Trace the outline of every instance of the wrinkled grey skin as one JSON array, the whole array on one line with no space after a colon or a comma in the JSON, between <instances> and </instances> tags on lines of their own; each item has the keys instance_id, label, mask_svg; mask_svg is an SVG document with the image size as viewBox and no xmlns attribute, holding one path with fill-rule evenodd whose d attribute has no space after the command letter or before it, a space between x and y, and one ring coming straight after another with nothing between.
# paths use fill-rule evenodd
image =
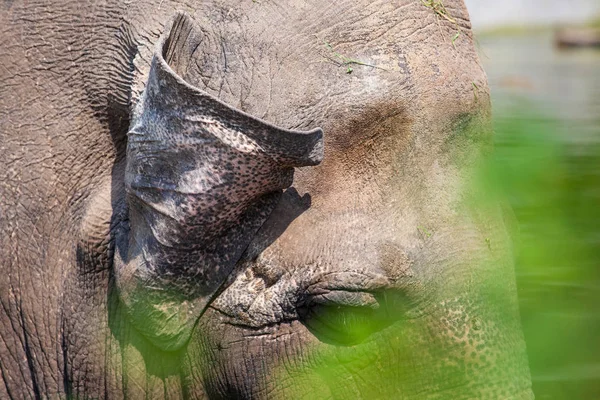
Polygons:
<instances>
[{"instance_id":1,"label":"wrinkled grey skin","mask_svg":"<svg viewBox=\"0 0 600 400\"><path fill-rule=\"evenodd\" d=\"M217 1L178 3L167 0L139 2L16 2L2 3L0 80L0 398L378 398L532 398L524 341L520 330L506 214L498 203L477 202L479 194L469 182L489 147L489 92L474 47L467 11L461 1L446 1L446 10L455 25L418 1ZM352 334L354 325L369 327L359 336ZM369 65L343 64L350 58ZM450 39L461 30L453 46Z\"/></svg>"}]
</instances>

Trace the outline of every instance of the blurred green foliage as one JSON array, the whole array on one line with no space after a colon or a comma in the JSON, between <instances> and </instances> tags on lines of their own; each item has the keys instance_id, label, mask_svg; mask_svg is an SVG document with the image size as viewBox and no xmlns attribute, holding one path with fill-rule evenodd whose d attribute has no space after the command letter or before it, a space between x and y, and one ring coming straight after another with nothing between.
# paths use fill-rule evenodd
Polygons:
<instances>
[{"instance_id":1,"label":"blurred green foliage","mask_svg":"<svg viewBox=\"0 0 600 400\"><path fill-rule=\"evenodd\" d=\"M503 113L496 118L495 155L491 170L492 178L507 195L520 227L520 234L516 241L516 268L521 316L525 333L536 399L600 399L600 265L600 117L596 129L595 141L573 141L569 139L577 136L578 124L566 124L559 119L545 116L526 105Z\"/></svg>"}]
</instances>

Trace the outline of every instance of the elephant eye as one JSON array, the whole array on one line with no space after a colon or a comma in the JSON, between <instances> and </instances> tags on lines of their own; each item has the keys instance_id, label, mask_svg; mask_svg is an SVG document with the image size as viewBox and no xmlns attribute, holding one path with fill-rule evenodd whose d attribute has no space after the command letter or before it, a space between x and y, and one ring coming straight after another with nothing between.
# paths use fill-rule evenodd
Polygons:
<instances>
[{"instance_id":1,"label":"elephant eye","mask_svg":"<svg viewBox=\"0 0 600 400\"><path fill-rule=\"evenodd\" d=\"M371 293L338 291L333 291L325 294L309 295L298 304L297 309L300 321L320 340L326 343L345 346L351 346L365 341L368 337L391 323L389 313L386 306Z\"/></svg>"}]
</instances>

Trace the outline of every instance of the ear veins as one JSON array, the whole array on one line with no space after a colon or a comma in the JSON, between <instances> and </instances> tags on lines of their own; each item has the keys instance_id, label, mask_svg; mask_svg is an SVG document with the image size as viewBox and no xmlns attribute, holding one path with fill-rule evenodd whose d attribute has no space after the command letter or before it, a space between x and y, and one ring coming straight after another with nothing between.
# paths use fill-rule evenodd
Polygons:
<instances>
[{"instance_id":1,"label":"ear veins","mask_svg":"<svg viewBox=\"0 0 600 400\"><path fill-rule=\"evenodd\" d=\"M134 325L154 343L163 348L173 349L182 346L195 320L230 273L246 247L278 201L281 191L292 184L294 167L315 165L321 162L323 155L322 130L301 132L282 129L233 108L186 82L176 71L189 62L184 58L194 52L180 50L198 47L195 43L187 43L201 37L186 14L177 14L171 28L159 41L152 63L146 88L128 134L127 163L125 177L130 223L127 258L115 260L116 277L123 303L127 306ZM165 60L166 53L172 65ZM182 332L182 324L188 325Z\"/></svg>"}]
</instances>

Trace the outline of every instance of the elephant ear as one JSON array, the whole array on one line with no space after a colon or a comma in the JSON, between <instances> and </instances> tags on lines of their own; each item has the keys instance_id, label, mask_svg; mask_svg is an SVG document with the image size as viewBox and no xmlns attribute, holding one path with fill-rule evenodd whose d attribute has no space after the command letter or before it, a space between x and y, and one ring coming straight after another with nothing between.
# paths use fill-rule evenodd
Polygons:
<instances>
[{"instance_id":1,"label":"elephant ear","mask_svg":"<svg viewBox=\"0 0 600 400\"><path fill-rule=\"evenodd\" d=\"M230 273L243 251L275 205L279 193L292 184L294 167L317 165L323 158L322 130L300 132L280 128L233 108L189 83L190 65L204 36L186 14L177 14L170 28L161 38L152 61L146 88L133 118L128 135L127 162L125 178L130 225L126 256L122 252L117 267L117 281L125 304L134 309L134 317L147 321L170 317L159 315L158 304L141 305L141 301L150 303L165 302L165 287L169 286L186 302L194 302L196 310L202 310ZM146 328L147 334L156 336L160 327ZM152 290L161 295L151 295Z\"/></svg>"},{"instance_id":2,"label":"elephant ear","mask_svg":"<svg viewBox=\"0 0 600 400\"><path fill-rule=\"evenodd\" d=\"M288 187L292 181L293 168L318 164L323 157L322 132L319 128L309 132L297 132L276 127L229 106L203 91L188 84L178 72L184 74L200 38L187 14L180 14L175 18L170 34L164 36L160 42L152 63L149 77L138 116L128 134L126 185L130 202L135 204L161 244L169 246L192 247L220 234L238 220L250 204L265 194Z\"/></svg>"}]
</instances>

